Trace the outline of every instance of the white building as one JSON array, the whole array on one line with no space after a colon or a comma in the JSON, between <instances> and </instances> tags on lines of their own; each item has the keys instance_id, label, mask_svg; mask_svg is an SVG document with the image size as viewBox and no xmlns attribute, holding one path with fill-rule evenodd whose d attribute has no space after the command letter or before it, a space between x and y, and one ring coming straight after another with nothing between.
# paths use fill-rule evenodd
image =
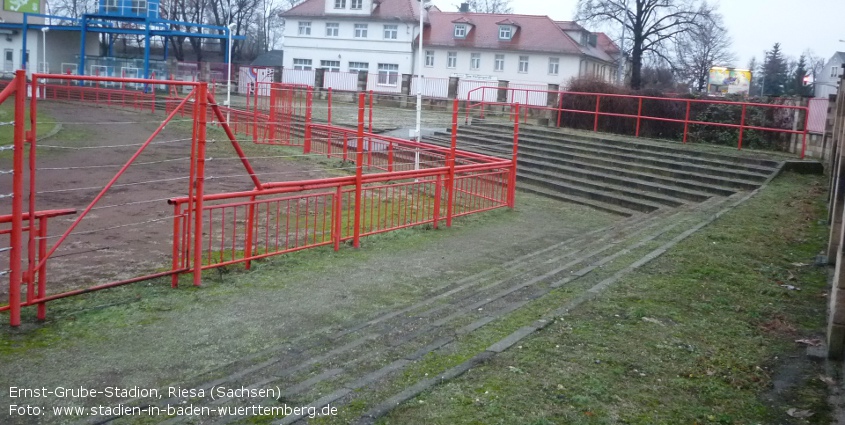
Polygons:
<instances>
[{"instance_id":1,"label":"white building","mask_svg":"<svg viewBox=\"0 0 845 425\"><path fill-rule=\"evenodd\" d=\"M573 22L556 22L545 16L456 12L443 12L433 7L424 15L425 29L423 33L424 57L421 64L416 63L419 27L420 2L416 0L307 0L281 15L285 20L284 43L284 82L314 84L313 70L324 67L328 72L323 86L355 91L357 78L353 73L364 71L371 73L368 88L383 91L398 91L402 74L422 74L426 79L427 91L436 85L434 92L444 96L449 77L457 77L464 81L479 81L486 85L503 80L518 86L534 85L540 87L550 84L565 86L570 79L578 77L595 77L611 82L616 80L620 51L606 35L591 33Z\"/></svg>"},{"instance_id":2,"label":"white building","mask_svg":"<svg viewBox=\"0 0 845 425\"><path fill-rule=\"evenodd\" d=\"M822 97L827 98L832 94L838 93L838 87L843 70L842 66L845 64L845 52L836 52L825 65L820 74L816 74L814 83L815 91L815 97Z\"/></svg>"}]
</instances>

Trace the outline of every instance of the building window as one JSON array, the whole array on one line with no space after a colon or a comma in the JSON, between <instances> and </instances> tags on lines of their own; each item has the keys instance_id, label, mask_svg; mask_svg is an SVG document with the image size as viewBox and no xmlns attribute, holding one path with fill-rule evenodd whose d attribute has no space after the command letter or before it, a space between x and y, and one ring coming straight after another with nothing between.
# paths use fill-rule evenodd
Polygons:
<instances>
[{"instance_id":1,"label":"building window","mask_svg":"<svg viewBox=\"0 0 845 425\"><path fill-rule=\"evenodd\" d=\"M839 68L835 66L833 67L831 67L831 77L838 77L839 75Z\"/></svg>"},{"instance_id":2,"label":"building window","mask_svg":"<svg viewBox=\"0 0 845 425\"><path fill-rule=\"evenodd\" d=\"M496 55L495 56L495 71L504 71L505 57L506 56L502 54L498 54Z\"/></svg>"},{"instance_id":3,"label":"building window","mask_svg":"<svg viewBox=\"0 0 845 425\"><path fill-rule=\"evenodd\" d=\"M327 23L326 26L326 36L329 37L338 37L339 35L339 23Z\"/></svg>"},{"instance_id":4,"label":"building window","mask_svg":"<svg viewBox=\"0 0 845 425\"><path fill-rule=\"evenodd\" d=\"M356 24L354 25L355 31L355 37L358 38L367 38L368 26L368 24Z\"/></svg>"},{"instance_id":5,"label":"building window","mask_svg":"<svg viewBox=\"0 0 845 425\"><path fill-rule=\"evenodd\" d=\"M131 0L131 12L136 15L146 15L147 7L147 0Z\"/></svg>"},{"instance_id":6,"label":"building window","mask_svg":"<svg viewBox=\"0 0 845 425\"><path fill-rule=\"evenodd\" d=\"M454 30L454 36L457 38L462 38L466 37L467 31L467 26L464 24L456 24Z\"/></svg>"},{"instance_id":7,"label":"building window","mask_svg":"<svg viewBox=\"0 0 845 425\"><path fill-rule=\"evenodd\" d=\"M14 70L13 53L13 49L5 49L4 54L4 69L3 67L4 72L13 72Z\"/></svg>"},{"instance_id":8,"label":"building window","mask_svg":"<svg viewBox=\"0 0 845 425\"><path fill-rule=\"evenodd\" d=\"M349 72L355 72L355 73L363 71L368 73L369 67L369 66L367 62L349 62Z\"/></svg>"},{"instance_id":9,"label":"building window","mask_svg":"<svg viewBox=\"0 0 845 425\"><path fill-rule=\"evenodd\" d=\"M299 24L299 30L298 34L304 36L310 36L311 34L311 23L309 20L308 22L304 21L300 21Z\"/></svg>"},{"instance_id":10,"label":"building window","mask_svg":"<svg viewBox=\"0 0 845 425\"><path fill-rule=\"evenodd\" d=\"M362 8L362 6L363 0L351 0L350 8L353 10L361 10Z\"/></svg>"},{"instance_id":11,"label":"building window","mask_svg":"<svg viewBox=\"0 0 845 425\"><path fill-rule=\"evenodd\" d=\"M519 59L519 72L522 73L527 73L528 71L529 61L529 57L527 56L520 56Z\"/></svg>"},{"instance_id":12,"label":"building window","mask_svg":"<svg viewBox=\"0 0 845 425\"><path fill-rule=\"evenodd\" d=\"M513 32L513 28L508 25L504 25L499 27L499 39L504 40L509 40L512 38Z\"/></svg>"},{"instance_id":13,"label":"building window","mask_svg":"<svg viewBox=\"0 0 845 425\"><path fill-rule=\"evenodd\" d=\"M398 71L399 67L398 64L378 64L378 85L387 85L396 86L398 82Z\"/></svg>"},{"instance_id":14,"label":"building window","mask_svg":"<svg viewBox=\"0 0 845 425\"><path fill-rule=\"evenodd\" d=\"M340 70L340 61L322 60L321 61L321 68L325 68L327 71L334 72L339 72Z\"/></svg>"},{"instance_id":15,"label":"building window","mask_svg":"<svg viewBox=\"0 0 845 425\"><path fill-rule=\"evenodd\" d=\"M312 60L308 59L294 59L293 62L295 71L296 70L311 70L312 68Z\"/></svg>"},{"instance_id":16,"label":"building window","mask_svg":"<svg viewBox=\"0 0 845 425\"><path fill-rule=\"evenodd\" d=\"M456 68L457 62L457 52L448 52L447 55L447 68Z\"/></svg>"},{"instance_id":17,"label":"building window","mask_svg":"<svg viewBox=\"0 0 845 425\"><path fill-rule=\"evenodd\" d=\"M346 7L346 0L335 0L334 7L336 9L345 9Z\"/></svg>"},{"instance_id":18,"label":"building window","mask_svg":"<svg viewBox=\"0 0 845 425\"><path fill-rule=\"evenodd\" d=\"M480 68L481 54L479 53L471 53L470 68L470 69L475 70L481 69Z\"/></svg>"},{"instance_id":19,"label":"building window","mask_svg":"<svg viewBox=\"0 0 845 425\"><path fill-rule=\"evenodd\" d=\"M559 73L559 58L549 58L549 62L548 73L551 75L558 75Z\"/></svg>"},{"instance_id":20,"label":"building window","mask_svg":"<svg viewBox=\"0 0 845 425\"><path fill-rule=\"evenodd\" d=\"M426 51L425 54L425 66L428 67L433 67L434 65L434 51Z\"/></svg>"},{"instance_id":21,"label":"building window","mask_svg":"<svg viewBox=\"0 0 845 425\"><path fill-rule=\"evenodd\" d=\"M398 25L384 25L384 39L390 39L394 40L397 39L398 31Z\"/></svg>"},{"instance_id":22,"label":"building window","mask_svg":"<svg viewBox=\"0 0 845 425\"><path fill-rule=\"evenodd\" d=\"M104 13L105 12L118 12L118 7L117 0L102 0L101 4L102 4Z\"/></svg>"}]
</instances>

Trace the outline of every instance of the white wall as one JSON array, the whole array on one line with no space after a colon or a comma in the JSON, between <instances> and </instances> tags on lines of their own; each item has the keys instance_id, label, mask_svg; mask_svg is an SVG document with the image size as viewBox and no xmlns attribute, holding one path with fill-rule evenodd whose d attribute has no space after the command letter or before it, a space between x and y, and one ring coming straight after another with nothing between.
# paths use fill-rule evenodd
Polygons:
<instances>
[{"instance_id":1,"label":"white wall","mask_svg":"<svg viewBox=\"0 0 845 425\"><path fill-rule=\"evenodd\" d=\"M497 80L503 80L515 82L534 82L542 84L561 84L578 75L580 63L580 57L568 55L563 55L493 51L453 50L438 48L423 48L434 51L434 67L423 66L422 73L427 78L448 78L454 74L478 75ZM557 75L549 74L549 57L559 58L559 71ZM504 71L495 71L495 58L496 54L503 54L505 58ZM449 51L457 52L457 63L455 68L447 68L447 55ZM528 73L519 72L519 56L529 56ZM476 70L470 68L471 53L480 53L480 68Z\"/></svg>"},{"instance_id":2,"label":"white wall","mask_svg":"<svg viewBox=\"0 0 845 425\"><path fill-rule=\"evenodd\" d=\"M4 74L10 74L17 70L22 68L21 58L22 43L23 37L19 30L18 34L9 36L0 36L0 54L2 54L2 70ZM27 33L27 49L29 52L29 62L26 73L30 74L35 70L38 62L42 61L41 56L41 30L29 30ZM6 62L6 51L11 50L13 54L13 59L11 69Z\"/></svg>"},{"instance_id":3,"label":"white wall","mask_svg":"<svg viewBox=\"0 0 845 425\"><path fill-rule=\"evenodd\" d=\"M321 60L341 61L341 71L348 71L349 62L369 62L369 72L373 73L378 71L378 63L399 64L399 74L408 74L412 72L413 62L413 54L412 43L417 29L415 25L398 22L374 22L363 19L359 21L343 20L311 20L311 36L299 36L299 20L287 19L284 34L284 68L293 68L293 59L312 59L312 68L319 68ZM397 40L384 40L384 24L398 25ZM354 23L368 23L368 35L366 39L354 37ZM339 37L326 37L326 22L334 22L339 24Z\"/></svg>"}]
</instances>

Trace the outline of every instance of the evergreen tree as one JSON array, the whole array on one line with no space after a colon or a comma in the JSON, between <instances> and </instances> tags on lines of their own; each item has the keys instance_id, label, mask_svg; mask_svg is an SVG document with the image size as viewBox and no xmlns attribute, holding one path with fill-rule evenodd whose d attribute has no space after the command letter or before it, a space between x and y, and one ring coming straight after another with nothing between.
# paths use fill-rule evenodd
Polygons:
<instances>
[{"instance_id":1,"label":"evergreen tree","mask_svg":"<svg viewBox=\"0 0 845 425\"><path fill-rule=\"evenodd\" d=\"M766 52L765 60L762 69L763 73L761 82L763 85L763 95L777 97L784 96L789 88L791 79L788 73L788 68L787 63L780 48L780 43L775 43L772 50Z\"/></svg>"},{"instance_id":2,"label":"evergreen tree","mask_svg":"<svg viewBox=\"0 0 845 425\"><path fill-rule=\"evenodd\" d=\"M749 91L749 96L759 96L761 92L761 87L762 73L760 69L758 69L760 65L758 63L756 57L752 57L747 66L747 69L751 71L752 75L752 78Z\"/></svg>"},{"instance_id":3,"label":"evergreen tree","mask_svg":"<svg viewBox=\"0 0 845 425\"><path fill-rule=\"evenodd\" d=\"M808 96L808 88L803 82L805 77L808 73L806 57L801 55L795 69L791 79L791 89L789 94L796 96Z\"/></svg>"}]
</instances>

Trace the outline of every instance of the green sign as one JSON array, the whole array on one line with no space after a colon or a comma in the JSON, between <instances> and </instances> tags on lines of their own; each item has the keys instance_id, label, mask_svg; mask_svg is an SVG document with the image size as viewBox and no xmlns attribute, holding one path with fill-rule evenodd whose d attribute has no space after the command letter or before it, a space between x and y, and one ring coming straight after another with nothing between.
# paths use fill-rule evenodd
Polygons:
<instances>
[{"instance_id":1,"label":"green sign","mask_svg":"<svg viewBox=\"0 0 845 425\"><path fill-rule=\"evenodd\" d=\"M9 11L23 13L40 13L40 0L4 0L4 10Z\"/></svg>"}]
</instances>

